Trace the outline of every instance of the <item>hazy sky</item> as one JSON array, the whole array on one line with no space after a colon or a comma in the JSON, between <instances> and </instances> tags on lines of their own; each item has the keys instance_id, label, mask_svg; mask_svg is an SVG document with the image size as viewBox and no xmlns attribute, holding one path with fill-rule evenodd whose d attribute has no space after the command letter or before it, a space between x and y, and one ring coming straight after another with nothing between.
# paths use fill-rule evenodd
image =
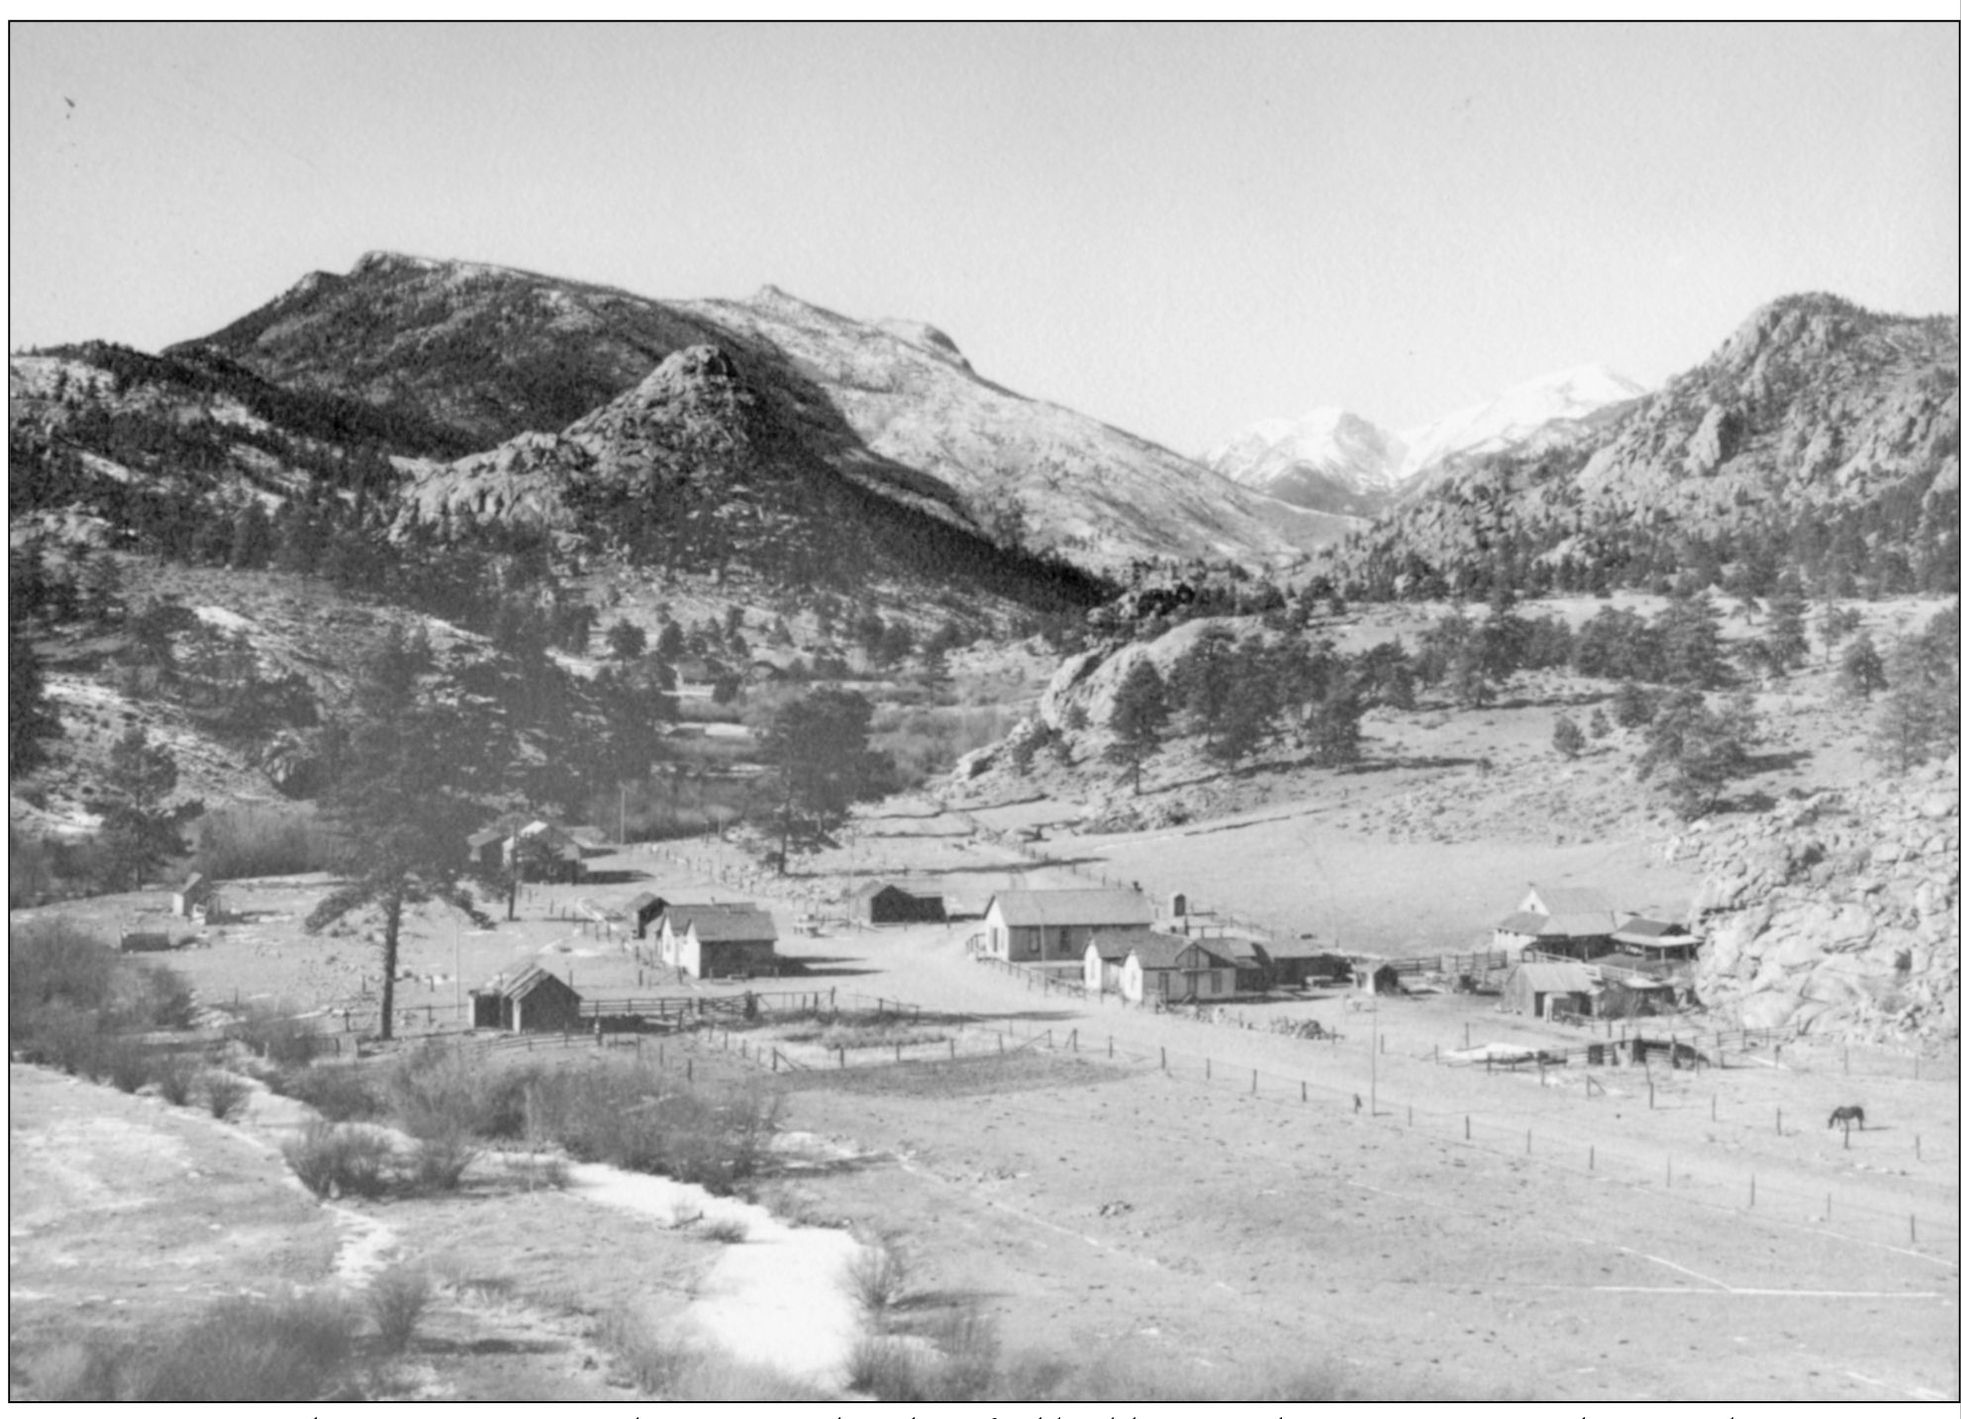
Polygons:
<instances>
[{"instance_id":1,"label":"hazy sky","mask_svg":"<svg viewBox=\"0 0 1961 1419\"><path fill-rule=\"evenodd\" d=\"M766 282L851 316L923 318L948 331L982 374L1194 453L1254 419L1338 403L1396 428L1428 420L1549 370L1598 361L1650 384L1703 358L1757 305L1790 291L1830 290L1872 307L1917 314L1957 310L1960 103L1954 27L1883 26L1016 26L296 27L16 25L10 29L10 345L103 337L150 349L227 324L315 269L343 271L370 248L475 259L618 285L654 297L746 296Z\"/></svg>"}]
</instances>

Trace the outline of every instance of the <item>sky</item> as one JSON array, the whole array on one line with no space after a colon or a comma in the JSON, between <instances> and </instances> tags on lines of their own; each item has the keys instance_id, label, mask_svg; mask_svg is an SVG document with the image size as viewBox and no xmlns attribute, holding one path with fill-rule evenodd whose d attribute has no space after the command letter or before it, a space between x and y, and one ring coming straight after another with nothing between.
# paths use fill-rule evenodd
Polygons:
<instances>
[{"instance_id":1,"label":"sky","mask_svg":"<svg viewBox=\"0 0 1961 1419\"><path fill-rule=\"evenodd\" d=\"M101 337L147 349L217 330L315 270L344 271L369 249L495 262L669 298L746 297L767 283L852 317L924 319L947 332L986 377L1196 455L1252 421L1338 404L1394 429L1427 422L1537 375L1595 362L1652 385L1706 357L1753 309L1782 294L1825 289L1880 311L1953 314L1961 304L1961 93L1952 25L1694 25L1497 25L156 25L17 24L9 27L9 348Z\"/></svg>"}]
</instances>

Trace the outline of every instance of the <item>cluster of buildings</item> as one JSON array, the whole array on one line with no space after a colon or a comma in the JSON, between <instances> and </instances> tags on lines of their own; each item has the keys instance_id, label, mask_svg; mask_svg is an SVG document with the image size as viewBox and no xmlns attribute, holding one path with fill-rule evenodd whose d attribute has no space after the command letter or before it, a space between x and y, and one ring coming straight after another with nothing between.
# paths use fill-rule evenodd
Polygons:
<instances>
[{"instance_id":1,"label":"cluster of buildings","mask_svg":"<svg viewBox=\"0 0 1961 1419\"><path fill-rule=\"evenodd\" d=\"M1546 887L1530 884L1518 908L1493 927L1494 949L1518 960L1501 989L1503 1008L1545 1019L1557 1014L1594 1015L1618 995L1612 1014L1631 1014L1679 1001L1688 991L1690 968L1702 939L1681 923L1665 921L1617 908L1605 894L1583 887Z\"/></svg>"}]
</instances>

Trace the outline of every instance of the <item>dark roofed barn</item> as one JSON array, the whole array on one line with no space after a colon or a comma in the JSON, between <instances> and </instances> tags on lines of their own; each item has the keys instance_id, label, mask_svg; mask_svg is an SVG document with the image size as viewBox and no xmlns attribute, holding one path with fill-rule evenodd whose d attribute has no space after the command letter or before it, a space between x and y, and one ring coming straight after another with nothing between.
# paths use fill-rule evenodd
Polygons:
<instances>
[{"instance_id":1,"label":"dark roofed barn","mask_svg":"<svg viewBox=\"0 0 1961 1419\"><path fill-rule=\"evenodd\" d=\"M947 919L944 892L935 885L912 882L887 882L875 880L862 884L847 897L847 912L854 922L873 925L898 923L943 922Z\"/></svg>"}]
</instances>

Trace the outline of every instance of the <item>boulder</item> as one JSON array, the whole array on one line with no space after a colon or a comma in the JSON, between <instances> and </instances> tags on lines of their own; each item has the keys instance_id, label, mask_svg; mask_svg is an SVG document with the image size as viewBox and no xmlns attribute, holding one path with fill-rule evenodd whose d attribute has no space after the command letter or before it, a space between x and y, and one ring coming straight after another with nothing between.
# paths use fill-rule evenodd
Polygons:
<instances>
[{"instance_id":1,"label":"boulder","mask_svg":"<svg viewBox=\"0 0 1961 1419\"><path fill-rule=\"evenodd\" d=\"M1739 1026L1750 1029L1777 1029L1790 1022L1801 1002L1793 991L1765 991L1748 996L1735 1007L1734 1014Z\"/></svg>"}]
</instances>

